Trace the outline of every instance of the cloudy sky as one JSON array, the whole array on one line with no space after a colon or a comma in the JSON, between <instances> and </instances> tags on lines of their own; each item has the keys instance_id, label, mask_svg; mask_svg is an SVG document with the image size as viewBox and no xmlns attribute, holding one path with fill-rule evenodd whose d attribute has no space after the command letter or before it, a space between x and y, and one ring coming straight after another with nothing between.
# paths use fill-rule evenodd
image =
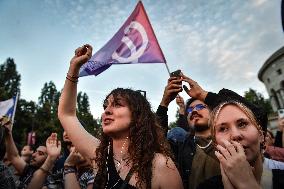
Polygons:
<instances>
[{"instance_id":1,"label":"cloudy sky","mask_svg":"<svg viewBox=\"0 0 284 189\"><path fill-rule=\"evenodd\" d=\"M264 86L257 78L258 71L271 54L283 46L284 38L281 26L280 9L281 0L142 0L171 71L179 69L196 81L206 90L217 92L222 88L228 88L234 90L242 95L250 88L255 89L266 97L268 96ZM0 63L4 62L8 57L14 58L18 70L22 77L21 85L22 99L37 101L45 82L53 81L59 91L63 86L69 63L75 49L83 44L88 43L94 47L94 52L101 48L114 34L120 27L131 13L138 0L44 0L40 1L34 0L23 1L19 0L0 0ZM102 102L105 96L113 89L117 87L128 87L147 91L147 96L154 110L158 107L168 78L168 74L164 64L137 65L115 65L97 77L92 76L79 79L79 90L87 93L90 99L91 110L95 117L99 117L102 112ZM174 120L177 106L174 101L169 108L170 121ZM183 92L181 95L187 100L188 96Z\"/></svg>"}]
</instances>

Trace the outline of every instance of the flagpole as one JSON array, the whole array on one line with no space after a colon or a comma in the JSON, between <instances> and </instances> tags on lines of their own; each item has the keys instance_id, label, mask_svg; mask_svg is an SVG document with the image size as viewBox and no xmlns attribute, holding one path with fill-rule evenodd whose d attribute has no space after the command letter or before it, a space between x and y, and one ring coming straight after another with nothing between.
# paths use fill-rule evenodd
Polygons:
<instances>
[{"instance_id":1,"label":"flagpole","mask_svg":"<svg viewBox=\"0 0 284 189\"><path fill-rule=\"evenodd\" d=\"M15 114L16 114L16 108L18 100L19 94L18 92L17 92L15 101L13 113L12 120L12 126L13 126Z\"/></svg>"},{"instance_id":2,"label":"flagpole","mask_svg":"<svg viewBox=\"0 0 284 189\"><path fill-rule=\"evenodd\" d=\"M170 71L168 67L167 63L165 63L166 68L170 76Z\"/></svg>"}]
</instances>

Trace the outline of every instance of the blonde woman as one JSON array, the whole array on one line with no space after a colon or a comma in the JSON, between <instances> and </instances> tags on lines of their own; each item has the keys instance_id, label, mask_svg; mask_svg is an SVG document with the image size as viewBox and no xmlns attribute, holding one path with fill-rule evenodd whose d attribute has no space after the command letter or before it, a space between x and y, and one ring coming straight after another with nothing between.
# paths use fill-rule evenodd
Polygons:
<instances>
[{"instance_id":1,"label":"blonde woman","mask_svg":"<svg viewBox=\"0 0 284 189\"><path fill-rule=\"evenodd\" d=\"M216 188L235 189L250 188L256 189L261 188L261 178L263 170L263 161L264 133L266 128L263 129L258 123L252 110L242 103L235 101L231 101L227 102L223 102L213 110L210 120L210 124L212 135L216 145L216 149L215 154L219 160L221 169L221 176L214 177L206 181L198 187L199 189L208 188Z\"/></svg>"}]
</instances>

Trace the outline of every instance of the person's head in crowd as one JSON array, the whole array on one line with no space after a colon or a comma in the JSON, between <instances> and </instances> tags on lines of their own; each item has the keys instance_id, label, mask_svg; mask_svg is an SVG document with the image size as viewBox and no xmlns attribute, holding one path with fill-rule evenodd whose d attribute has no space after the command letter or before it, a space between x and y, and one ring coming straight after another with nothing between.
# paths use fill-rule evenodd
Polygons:
<instances>
[{"instance_id":1,"label":"person's head in crowd","mask_svg":"<svg viewBox=\"0 0 284 189\"><path fill-rule=\"evenodd\" d=\"M103 133L102 133L100 146L96 150L96 161L99 168L104 166L105 164L107 154L105 152L109 145L112 145L112 139L128 140L128 151L130 160L132 161L134 166L137 165L137 172L139 176L138 186L145 182L148 186L151 184L151 166L155 153L161 153L168 157L171 157L169 146L163 133L162 129L158 123L156 116L151 110L151 106L147 99L140 92L130 89L117 88L112 91L106 98L103 105L104 109L104 113L102 115L102 125Z\"/></svg>"},{"instance_id":2,"label":"person's head in crowd","mask_svg":"<svg viewBox=\"0 0 284 189\"><path fill-rule=\"evenodd\" d=\"M23 159L28 163L30 160L33 153L33 151L32 146L28 145L27 145L23 146L23 147L21 151L21 158Z\"/></svg>"},{"instance_id":3,"label":"person's head in crowd","mask_svg":"<svg viewBox=\"0 0 284 189\"><path fill-rule=\"evenodd\" d=\"M167 134L167 138L170 140L173 140L175 142L183 142L186 137L187 133L185 130L180 127L174 127L176 128L172 128Z\"/></svg>"},{"instance_id":4,"label":"person's head in crowd","mask_svg":"<svg viewBox=\"0 0 284 189\"><path fill-rule=\"evenodd\" d=\"M66 144L68 142L72 143L69 138L65 130L63 133L63 140Z\"/></svg>"},{"instance_id":5,"label":"person's head in crowd","mask_svg":"<svg viewBox=\"0 0 284 189\"><path fill-rule=\"evenodd\" d=\"M209 130L208 121L209 123L209 116L210 112L209 109L205 103L201 101L194 98L190 98L186 103L186 114L189 125L193 127L196 132L201 132L207 130Z\"/></svg>"},{"instance_id":6,"label":"person's head in crowd","mask_svg":"<svg viewBox=\"0 0 284 189\"><path fill-rule=\"evenodd\" d=\"M31 165L36 167L40 167L45 161L46 160L48 153L47 155L47 150L46 146L42 146L42 145L38 147L32 155L30 162Z\"/></svg>"},{"instance_id":7,"label":"person's head in crowd","mask_svg":"<svg viewBox=\"0 0 284 189\"><path fill-rule=\"evenodd\" d=\"M67 136L67 132L64 130L63 129L62 138L62 153L65 159L69 154L71 149L71 148L73 145L68 135Z\"/></svg>"},{"instance_id":8,"label":"person's head in crowd","mask_svg":"<svg viewBox=\"0 0 284 189\"><path fill-rule=\"evenodd\" d=\"M5 129L2 127L0 127L0 161L2 161L4 159L6 151L5 142Z\"/></svg>"},{"instance_id":9,"label":"person's head in crowd","mask_svg":"<svg viewBox=\"0 0 284 189\"><path fill-rule=\"evenodd\" d=\"M67 134L65 130L63 133L63 144L64 148L66 148L69 152L71 147L72 147L72 143Z\"/></svg>"},{"instance_id":10,"label":"person's head in crowd","mask_svg":"<svg viewBox=\"0 0 284 189\"><path fill-rule=\"evenodd\" d=\"M271 130L267 129L266 135L265 138L265 145L268 146L273 146L275 141L275 138Z\"/></svg>"},{"instance_id":11,"label":"person's head in crowd","mask_svg":"<svg viewBox=\"0 0 284 189\"><path fill-rule=\"evenodd\" d=\"M213 110L211 114L210 121L211 132L214 140L216 144L223 146L224 148L228 147L227 141L237 148L234 142L240 143L242 149L244 152L247 160L253 167L258 160L262 161L262 151L264 147L264 129L258 123L254 114L251 109L242 103L235 101L229 101L222 103Z\"/></svg>"}]
</instances>

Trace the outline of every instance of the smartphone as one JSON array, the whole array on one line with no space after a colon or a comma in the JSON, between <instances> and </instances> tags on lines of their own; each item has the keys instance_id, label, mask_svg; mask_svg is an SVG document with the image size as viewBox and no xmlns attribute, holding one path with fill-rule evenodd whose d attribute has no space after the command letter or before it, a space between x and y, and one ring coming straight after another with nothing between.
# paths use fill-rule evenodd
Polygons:
<instances>
[{"instance_id":1,"label":"smartphone","mask_svg":"<svg viewBox=\"0 0 284 189\"><path fill-rule=\"evenodd\" d=\"M278 109L278 116L280 119L284 118L284 109Z\"/></svg>"},{"instance_id":2,"label":"smartphone","mask_svg":"<svg viewBox=\"0 0 284 189\"><path fill-rule=\"evenodd\" d=\"M170 77L177 77L177 79L180 79L181 77L181 70L180 69L173 72L170 73ZM176 84L182 85L182 81L181 81ZM181 90L182 90L182 89L181 88ZM178 93L177 92L177 94L178 94Z\"/></svg>"},{"instance_id":3,"label":"smartphone","mask_svg":"<svg viewBox=\"0 0 284 189\"><path fill-rule=\"evenodd\" d=\"M175 71L170 73L170 76L173 77L180 77L181 73L181 70L177 70Z\"/></svg>"}]
</instances>

